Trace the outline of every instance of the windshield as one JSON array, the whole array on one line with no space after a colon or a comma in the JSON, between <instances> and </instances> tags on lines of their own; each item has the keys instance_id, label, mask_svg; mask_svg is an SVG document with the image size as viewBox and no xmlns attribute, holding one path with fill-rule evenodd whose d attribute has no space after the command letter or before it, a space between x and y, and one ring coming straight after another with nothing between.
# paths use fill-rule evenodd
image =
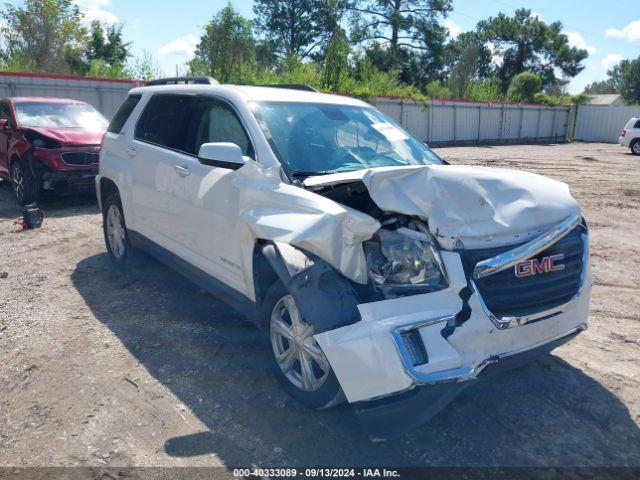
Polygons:
<instances>
[{"instance_id":1,"label":"windshield","mask_svg":"<svg viewBox=\"0 0 640 480\"><path fill-rule=\"evenodd\" d=\"M256 117L276 154L282 163L288 167L292 174L309 175L350 171L377 167L440 164L445 163L424 144L403 130L395 121L372 108L340 105L276 102L258 102L253 106Z\"/></svg>"},{"instance_id":2,"label":"windshield","mask_svg":"<svg viewBox=\"0 0 640 480\"><path fill-rule=\"evenodd\" d=\"M15 102L14 106L18 122L21 126L47 128L79 128L90 131L100 131L105 130L108 122L96 109L89 105L77 103L49 103L27 102Z\"/></svg>"}]
</instances>

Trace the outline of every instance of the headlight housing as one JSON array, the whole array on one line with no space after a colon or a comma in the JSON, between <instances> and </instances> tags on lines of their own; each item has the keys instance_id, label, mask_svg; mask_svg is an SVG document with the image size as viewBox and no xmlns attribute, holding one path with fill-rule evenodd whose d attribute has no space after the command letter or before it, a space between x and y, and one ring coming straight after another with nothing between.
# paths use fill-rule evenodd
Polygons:
<instances>
[{"instance_id":1,"label":"headlight housing","mask_svg":"<svg viewBox=\"0 0 640 480\"><path fill-rule=\"evenodd\" d=\"M394 230L382 227L374 237L364 244L365 253L369 271L369 276L375 287L388 296L397 296L430 292L445 289L448 285L445 271L436 241L423 223L416 220L411 220L404 226Z\"/></svg>"},{"instance_id":2,"label":"headlight housing","mask_svg":"<svg viewBox=\"0 0 640 480\"><path fill-rule=\"evenodd\" d=\"M61 144L53 139L46 137L34 131L29 130L24 133L25 137L33 147L37 148L50 149L57 149L61 148Z\"/></svg>"}]
</instances>

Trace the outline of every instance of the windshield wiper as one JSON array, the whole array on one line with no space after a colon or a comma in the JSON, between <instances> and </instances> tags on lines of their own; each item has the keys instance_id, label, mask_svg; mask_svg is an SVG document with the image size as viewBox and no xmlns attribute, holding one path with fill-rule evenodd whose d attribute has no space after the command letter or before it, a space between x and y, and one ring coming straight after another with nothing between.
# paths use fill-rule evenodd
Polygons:
<instances>
[{"instance_id":1,"label":"windshield wiper","mask_svg":"<svg viewBox=\"0 0 640 480\"><path fill-rule=\"evenodd\" d=\"M326 171L317 171L313 172L309 171L303 171L293 170L292 172L291 170L291 175L296 176L302 176L306 177L313 176L318 176L331 174L336 172L332 170Z\"/></svg>"}]
</instances>

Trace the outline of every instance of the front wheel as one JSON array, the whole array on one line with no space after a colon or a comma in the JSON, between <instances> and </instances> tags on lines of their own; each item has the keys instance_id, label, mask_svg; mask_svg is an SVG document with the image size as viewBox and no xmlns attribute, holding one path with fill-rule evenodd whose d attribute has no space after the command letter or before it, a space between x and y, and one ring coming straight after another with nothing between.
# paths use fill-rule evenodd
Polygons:
<instances>
[{"instance_id":1,"label":"front wheel","mask_svg":"<svg viewBox=\"0 0 640 480\"><path fill-rule=\"evenodd\" d=\"M28 166L20 161L14 161L11 166L11 171L10 175L12 188L17 202L22 206L33 203L38 202L39 187L36 179L28 167Z\"/></svg>"},{"instance_id":2,"label":"front wheel","mask_svg":"<svg viewBox=\"0 0 640 480\"><path fill-rule=\"evenodd\" d=\"M305 407L317 409L327 408L342 402L343 395L338 381L325 355L313 337L317 332L314 325L303 319L294 299L281 282L276 282L268 290L263 303L263 319L267 326L272 363L272 368L277 379L286 392Z\"/></svg>"},{"instance_id":3,"label":"front wheel","mask_svg":"<svg viewBox=\"0 0 640 480\"><path fill-rule=\"evenodd\" d=\"M631 152L635 155L640 155L640 140L634 140L630 146L631 150Z\"/></svg>"}]
</instances>

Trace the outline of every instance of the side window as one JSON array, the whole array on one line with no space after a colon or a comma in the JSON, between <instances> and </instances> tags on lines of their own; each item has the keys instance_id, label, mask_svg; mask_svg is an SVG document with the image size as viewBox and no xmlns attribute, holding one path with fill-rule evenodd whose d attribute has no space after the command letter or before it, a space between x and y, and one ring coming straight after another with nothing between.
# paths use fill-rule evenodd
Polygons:
<instances>
[{"instance_id":1,"label":"side window","mask_svg":"<svg viewBox=\"0 0 640 480\"><path fill-rule=\"evenodd\" d=\"M123 127L126 122L140 100L142 95L130 95L123 103L119 108L112 119L107 129L107 131L111 133L120 134Z\"/></svg>"},{"instance_id":2,"label":"side window","mask_svg":"<svg viewBox=\"0 0 640 480\"><path fill-rule=\"evenodd\" d=\"M201 145L205 143L224 142L229 142L237 144L241 149L244 156L254 157L254 152L250 141L237 115L223 102L212 98L200 97L197 100L197 107L194 111L194 115L192 119L192 124L189 130L188 148L187 152L197 155Z\"/></svg>"},{"instance_id":3,"label":"side window","mask_svg":"<svg viewBox=\"0 0 640 480\"><path fill-rule=\"evenodd\" d=\"M640 129L640 120L638 120L635 124L634 128L636 129Z\"/></svg>"},{"instance_id":4,"label":"side window","mask_svg":"<svg viewBox=\"0 0 640 480\"><path fill-rule=\"evenodd\" d=\"M0 119L4 119L11 123L11 116L9 108L7 102L3 101L4 102L0 102Z\"/></svg>"},{"instance_id":5,"label":"side window","mask_svg":"<svg viewBox=\"0 0 640 480\"><path fill-rule=\"evenodd\" d=\"M191 153L187 143L191 117L196 97L191 95L157 94L150 99L135 128L135 139L180 151Z\"/></svg>"}]
</instances>

